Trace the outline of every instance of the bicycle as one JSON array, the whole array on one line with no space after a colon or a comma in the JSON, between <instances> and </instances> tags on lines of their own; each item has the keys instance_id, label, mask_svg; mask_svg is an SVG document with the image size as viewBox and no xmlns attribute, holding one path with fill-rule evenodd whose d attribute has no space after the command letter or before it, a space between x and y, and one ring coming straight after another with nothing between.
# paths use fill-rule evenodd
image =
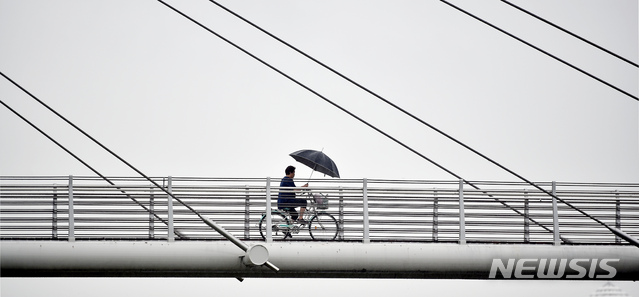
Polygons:
<instances>
[{"instance_id":1,"label":"bicycle","mask_svg":"<svg viewBox=\"0 0 639 297\"><path fill-rule=\"evenodd\" d=\"M333 241L337 236L339 227L336 219L330 214L321 210L328 209L328 196L317 193L314 194L310 193L303 194L310 202L304 214L304 218L308 218L308 230L310 235L313 240ZM283 240L290 237L294 234L298 234L306 224L294 222L291 218L290 212L278 209L271 209L271 227L273 239L279 239ZM259 224L260 235L266 240L266 214L263 214Z\"/></svg>"}]
</instances>

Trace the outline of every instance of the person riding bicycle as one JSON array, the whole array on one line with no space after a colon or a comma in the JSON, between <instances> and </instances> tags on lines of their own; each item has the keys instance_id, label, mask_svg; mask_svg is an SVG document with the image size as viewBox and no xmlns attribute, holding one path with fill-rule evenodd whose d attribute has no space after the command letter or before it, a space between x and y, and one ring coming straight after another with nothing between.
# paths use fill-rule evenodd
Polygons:
<instances>
[{"instance_id":1,"label":"person riding bicycle","mask_svg":"<svg viewBox=\"0 0 639 297\"><path fill-rule=\"evenodd\" d=\"M296 193L292 190L288 190L280 189L278 196L278 209L286 211L290 213L292 219L298 222L304 224L308 223L303 219L303 215L306 209L307 205L306 199L300 199L296 198ZM295 175L295 166L288 166L285 170L286 176L281 179L280 187L296 187L293 179ZM299 217L295 207L300 207ZM308 187L308 183L302 186L303 187Z\"/></svg>"}]
</instances>

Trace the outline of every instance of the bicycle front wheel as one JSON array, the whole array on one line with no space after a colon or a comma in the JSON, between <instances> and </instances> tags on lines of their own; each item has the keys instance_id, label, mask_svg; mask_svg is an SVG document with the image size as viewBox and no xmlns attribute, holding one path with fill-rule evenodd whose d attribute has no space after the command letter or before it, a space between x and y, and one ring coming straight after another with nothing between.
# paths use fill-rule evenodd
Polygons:
<instances>
[{"instance_id":1,"label":"bicycle front wheel","mask_svg":"<svg viewBox=\"0 0 639 297\"><path fill-rule=\"evenodd\" d=\"M322 213L317 214L311 218L309 225L309 232L311 236L314 240L319 240L330 241L334 240L337 236L338 230L338 224L335 218L331 215L327 213Z\"/></svg>"},{"instance_id":2,"label":"bicycle front wheel","mask_svg":"<svg viewBox=\"0 0 639 297\"><path fill-rule=\"evenodd\" d=\"M289 222L285 216L278 212L273 211L271 215L271 221L272 239L286 239L286 237L290 235L290 226ZM266 215L260 220L259 227L260 234L264 240L266 238L267 227L266 220Z\"/></svg>"}]
</instances>

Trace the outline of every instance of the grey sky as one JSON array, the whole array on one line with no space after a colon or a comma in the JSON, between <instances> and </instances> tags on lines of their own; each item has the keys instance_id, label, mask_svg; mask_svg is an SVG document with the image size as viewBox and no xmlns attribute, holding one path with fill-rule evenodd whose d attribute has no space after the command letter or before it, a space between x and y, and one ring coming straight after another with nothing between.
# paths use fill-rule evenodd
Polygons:
<instances>
[{"instance_id":1,"label":"grey sky","mask_svg":"<svg viewBox=\"0 0 639 297\"><path fill-rule=\"evenodd\" d=\"M280 177L286 165L295 164L288 154L301 148L322 149L336 161L343 178L449 179L453 177L389 140L155 1L0 1L0 70L150 176ZM534 181L639 182L639 107L638 102L437 1L244 1L221 1L221 3L400 106L515 171ZM234 18L205 0L168 2L278 68L463 177L476 180L512 180L516 179L394 110ZM450 1L632 94L639 95L639 72L633 67L556 30L496 0L484 1ZM638 1L554 0L513 2L635 62L639 61ZM0 107L0 175L91 175L91 172L5 109ZM133 172L42 108L4 79L0 79L0 99L19 111L105 175L134 176ZM203 290L221 287L251 290L265 286L264 280L205 280L184 280ZM458 297L479 291L491 296L491 290L507 290L511 282L460 282ZM334 280L349 296L387 281L358 281ZM398 281L397 291L450 285L450 281ZM574 288L574 283L516 283L534 294L551 287ZM3 292L11 288L69 280L2 280ZM97 280L97 284L116 290L117 280ZM639 296L637 284L624 283L626 290ZM579 283L579 289L596 288L604 283ZM298 165L298 177L310 175L310 170ZM162 280L142 280L138 283L162 285ZM95 283L91 280L72 280L81 284ZM309 288L318 282L303 280ZM182 280L167 280L177 286ZM137 280L120 280L130 285ZM287 280L267 284L287 284Z\"/></svg>"}]
</instances>

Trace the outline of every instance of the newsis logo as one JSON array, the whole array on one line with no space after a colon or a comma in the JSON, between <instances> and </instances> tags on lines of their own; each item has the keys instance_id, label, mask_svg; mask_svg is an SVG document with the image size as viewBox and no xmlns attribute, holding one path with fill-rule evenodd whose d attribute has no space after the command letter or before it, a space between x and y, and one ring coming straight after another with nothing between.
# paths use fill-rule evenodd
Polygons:
<instances>
[{"instance_id":1,"label":"newsis logo","mask_svg":"<svg viewBox=\"0 0 639 297\"><path fill-rule=\"evenodd\" d=\"M607 279L614 278L618 271L610 263L621 261L618 259L570 259L557 259L529 258L527 259L508 259L506 263L501 259L493 259L489 277L490 279L499 278L531 279L535 278L542 279L557 279L561 278L570 279L581 279L585 278L596 279Z\"/></svg>"}]
</instances>

